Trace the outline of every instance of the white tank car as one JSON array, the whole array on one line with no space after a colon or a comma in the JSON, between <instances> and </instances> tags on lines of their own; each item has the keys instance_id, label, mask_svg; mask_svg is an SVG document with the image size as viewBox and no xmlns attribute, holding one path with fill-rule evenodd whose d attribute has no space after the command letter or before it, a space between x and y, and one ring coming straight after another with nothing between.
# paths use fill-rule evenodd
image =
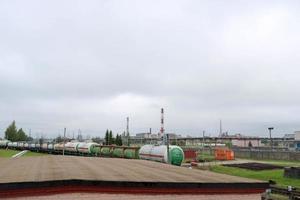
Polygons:
<instances>
[{"instance_id":1,"label":"white tank car","mask_svg":"<svg viewBox=\"0 0 300 200\"><path fill-rule=\"evenodd\" d=\"M152 152L153 145L143 145L139 150L139 157L140 159L151 160L150 156L148 155L151 155L151 150Z\"/></svg>"},{"instance_id":2,"label":"white tank car","mask_svg":"<svg viewBox=\"0 0 300 200\"><path fill-rule=\"evenodd\" d=\"M9 141L7 140L0 140L0 147L6 147L8 145Z\"/></svg>"},{"instance_id":3,"label":"white tank car","mask_svg":"<svg viewBox=\"0 0 300 200\"><path fill-rule=\"evenodd\" d=\"M83 153L93 153L95 148L95 145L97 145L97 143L91 143L93 142L89 143L86 143L82 142L78 144L78 152Z\"/></svg>"},{"instance_id":4,"label":"white tank car","mask_svg":"<svg viewBox=\"0 0 300 200\"><path fill-rule=\"evenodd\" d=\"M29 148L34 149L36 145L34 144L36 143L31 143L30 145L29 143Z\"/></svg>"},{"instance_id":5,"label":"white tank car","mask_svg":"<svg viewBox=\"0 0 300 200\"><path fill-rule=\"evenodd\" d=\"M77 148L79 144L79 142L69 142L65 144L65 150L71 152L76 152L79 150Z\"/></svg>"},{"instance_id":6,"label":"white tank car","mask_svg":"<svg viewBox=\"0 0 300 200\"><path fill-rule=\"evenodd\" d=\"M141 147L139 151L139 155L140 159L143 159L156 161L161 162L168 163L168 153L167 146L165 145L158 145L160 146L152 145L145 145ZM184 159L184 155L183 151L179 146L171 145L169 147L169 163L170 163L174 165L181 165L181 164Z\"/></svg>"},{"instance_id":7,"label":"white tank car","mask_svg":"<svg viewBox=\"0 0 300 200\"><path fill-rule=\"evenodd\" d=\"M23 148L24 147L24 143L22 142L17 142L17 147L19 148Z\"/></svg>"},{"instance_id":8,"label":"white tank car","mask_svg":"<svg viewBox=\"0 0 300 200\"><path fill-rule=\"evenodd\" d=\"M48 150L53 150L54 149L54 145L52 144L48 144Z\"/></svg>"},{"instance_id":9,"label":"white tank car","mask_svg":"<svg viewBox=\"0 0 300 200\"><path fill-rule=\"evenodd\" d=\"M26 142L24 145L24 149L25 147L27 149L29 146L28 142L27 144Z\"/></svg>"},{"instance_id":10,"label":"white tank car","mask_svg":"<svg viewBox=\"0 0 300 200\"><path fill-rule=\"evenodd\" d=\"M48 144L47 143L43 143L41 146L42 151L43 150L47 150L48 148Z\"/></svg>"},{"instance_id":11,"label":"white tank car","mask_svg":"<svg viewBox=\"0 0 300 200\"><path fill-rule=\"evenodd\" d=\"M11 142L10 142L7 144L9 148L13 147L13 143Z\"/></svg>"},{"instance_id":12,"label":"white tank car","mask_svg":"<svg viewBox=\"0 0 300 200\"><path fill-rule=\"evenodd\" d=\"M54 145L54 150L57 151L62 151L64 147L64 144L62 143L58 143Z\"/></svg>"},{"instance_id":13,"label":"white tank car","mask_svg":"<svg viewBox=\"0 0 300 200\"><path fill-rule=\"evenodd\" d=\"M12 145L12 147L18 147L18 142L13 142Z\"/></svg>"}]
</instances>

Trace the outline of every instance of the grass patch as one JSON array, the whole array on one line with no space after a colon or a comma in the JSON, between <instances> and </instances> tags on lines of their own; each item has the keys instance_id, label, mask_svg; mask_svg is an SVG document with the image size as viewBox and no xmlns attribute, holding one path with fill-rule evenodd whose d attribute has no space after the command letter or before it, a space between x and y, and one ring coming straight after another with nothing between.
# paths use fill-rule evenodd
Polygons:
<instances>
[{"instance_id":1,"label":"grass patch","mask_svg":"<svg viewBox=\"0 0 300 200\"><path fill-rule=\"evenodd\" d=\"M276 182L278 186L285 187L289 185L291 185L295 187L300 188L300 180L298 179L287 178L283 177L284 170L283 169L269 170L253 171L253 170L242 169L234 167L229 167L218 165L216 165L211 167L211 171L219 173L225 174L242 177L266 181L272 180Z\"/></svg>"},{"instance_id":2,"label":"grass patch","mask_svg":"<svg viewBox=\"0 0 300 200\"><path fill-rule=\"evenodd\" d=\"M28 152L23 155L22 157L36 156L44 156L49 154L41 153L40 153L28 151Z\"/></svg>"},{"instance_id":3,"label":"grass patch","mask_svg":"<svg viewBox=\"0 0 300 200\"><path fill-rule=\"evenodd\" d=\"M3 157L11 157L16 154L22 151L16 150L12 150L0 149L0 158ZM40 153L28 151L28 152L23 155L22 157L37 156L41 156L48 155L44 153Z\"/></svg>"},{"instance_id":4,"label":"grass patch","mask_svg":"<svg viewBox=\"0 0 300 200\"><path fill-rule=\"evenodd\" d=\"M215 160L215 158L214 154L210 154L209 152L202 152L198 154L197 157L197 161L202 162L210 162Z\"/></svg>"},{"instance_id":5,"label":"grass patch","mask_svg":"<svg viewBox=\"0 0 300 200\"><path fill-rule=\"evenodd\" d=\"M0 149L0 157L11 157L16 154L20 152L21 151L16 150L12 150Z\"/></svg>"}]
</instances>

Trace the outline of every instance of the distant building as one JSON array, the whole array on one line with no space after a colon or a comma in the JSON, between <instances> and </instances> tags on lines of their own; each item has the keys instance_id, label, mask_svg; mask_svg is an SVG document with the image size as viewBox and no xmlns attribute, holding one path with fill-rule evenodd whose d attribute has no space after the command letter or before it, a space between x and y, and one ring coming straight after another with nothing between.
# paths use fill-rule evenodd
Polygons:
<instances>
[{"instance_id":1,"label":"distant building","mask_svg":"<svg viewBox=\"0 0 300 200\"><path fill-rule=\"evenodd\" d=\"M285 140L290 139L295 139L295 134L285 134L283 138L283 139L287 139Z\"/></svg>"},{"instance_id":2,"label":"distant building","mask_svg":"<svg viewBox=\"0 0 300 200\"><path fill-rule=\"evenodd\" d=\"M295 140L294 144L295 150L299 151L300 149L300 131L295 131L294 133L295 135L294 140Z\"/></svg>"},{"instance_id":3,"label":"distant building","mask_svg":"<svg viewBox=\"0 0 300 200\"><path fill-rule=\"evenodd\" d=\"M174 133L165 133L169 135L169 139L176 139L181 138L181 135L178 135Z\"/></svg>"},{"instance_id":4,"label":"distant building","mask_svg":"<svg viewBox=\"0 0 300 200\"><path fill-rule=\"evenodd\" d=\"M259 138L249 138L245 137L243 138L232 138L231 141L232 142L232 146L241 147L258 147L262 146L261 139Z\"/></svg>"},{"instance_id":5,"label":"distant building","mask_svg":"<svg viewBox=\"0 0 300 200\"><path fill-rule=\"evenodd\" d=\"M295 131L294 134L294 139L298 141L300 141L300 131Z\"/></svg>"},{"instance_id":6,"label":"distant building","mask_svg":"<svg viewBox=\"0 0 300 200\"><path fill-rule=\"evenodd\" d=\"M149 133L137 133L135 137L138 138L144 139L145 138L151 138L151 134Z\"/></svg>"}]
</instances>

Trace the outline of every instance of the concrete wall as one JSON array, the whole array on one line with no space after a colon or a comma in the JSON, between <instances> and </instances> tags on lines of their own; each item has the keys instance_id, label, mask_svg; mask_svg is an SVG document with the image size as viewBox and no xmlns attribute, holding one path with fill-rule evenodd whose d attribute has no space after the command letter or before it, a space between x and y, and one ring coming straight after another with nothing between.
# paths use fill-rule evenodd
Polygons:
<instances>
[{"instance_id":1,"label":"concrete wall","mask_svg":"<svg viewBox=\"0 0 300 200\"><path fill-rule=\"evenodd\" d=\"M235 156L237 158L256 159L276 160L282 160L295 161L300 161L300 152L295 152L277 151L259 151L241 150L234 150Z\"/></svg>"}]
</instances>

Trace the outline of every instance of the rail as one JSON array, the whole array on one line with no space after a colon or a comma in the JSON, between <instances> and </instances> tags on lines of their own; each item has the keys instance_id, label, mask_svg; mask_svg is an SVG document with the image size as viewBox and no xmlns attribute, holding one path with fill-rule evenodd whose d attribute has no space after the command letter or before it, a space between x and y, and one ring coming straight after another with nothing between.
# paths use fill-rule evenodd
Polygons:
<instances>
[{"instance_id":1,"label":"rail","mask_svg":"<svg viewBox=\"0 0 300 200\"><path fill-rule=\"evenodd\" d=\"M28 152L28 150L23 150L25 151L22 151L12 156L12 158L15 158L23 156L24 154Z\"/></svg>"},{"instance_id":2,"label":"rail","mask_svg":"<svg viewBox=\"0 0 300 200\"><path fill-rule=\"evenodd\" d=\"M288 199L296 200L300 200L300 191L295 188L291 188L290 192L287 188L274 187L276 186L270 186L271 192L271 193L287 196L291 197Z\"/></svg>"}]
</instances>

